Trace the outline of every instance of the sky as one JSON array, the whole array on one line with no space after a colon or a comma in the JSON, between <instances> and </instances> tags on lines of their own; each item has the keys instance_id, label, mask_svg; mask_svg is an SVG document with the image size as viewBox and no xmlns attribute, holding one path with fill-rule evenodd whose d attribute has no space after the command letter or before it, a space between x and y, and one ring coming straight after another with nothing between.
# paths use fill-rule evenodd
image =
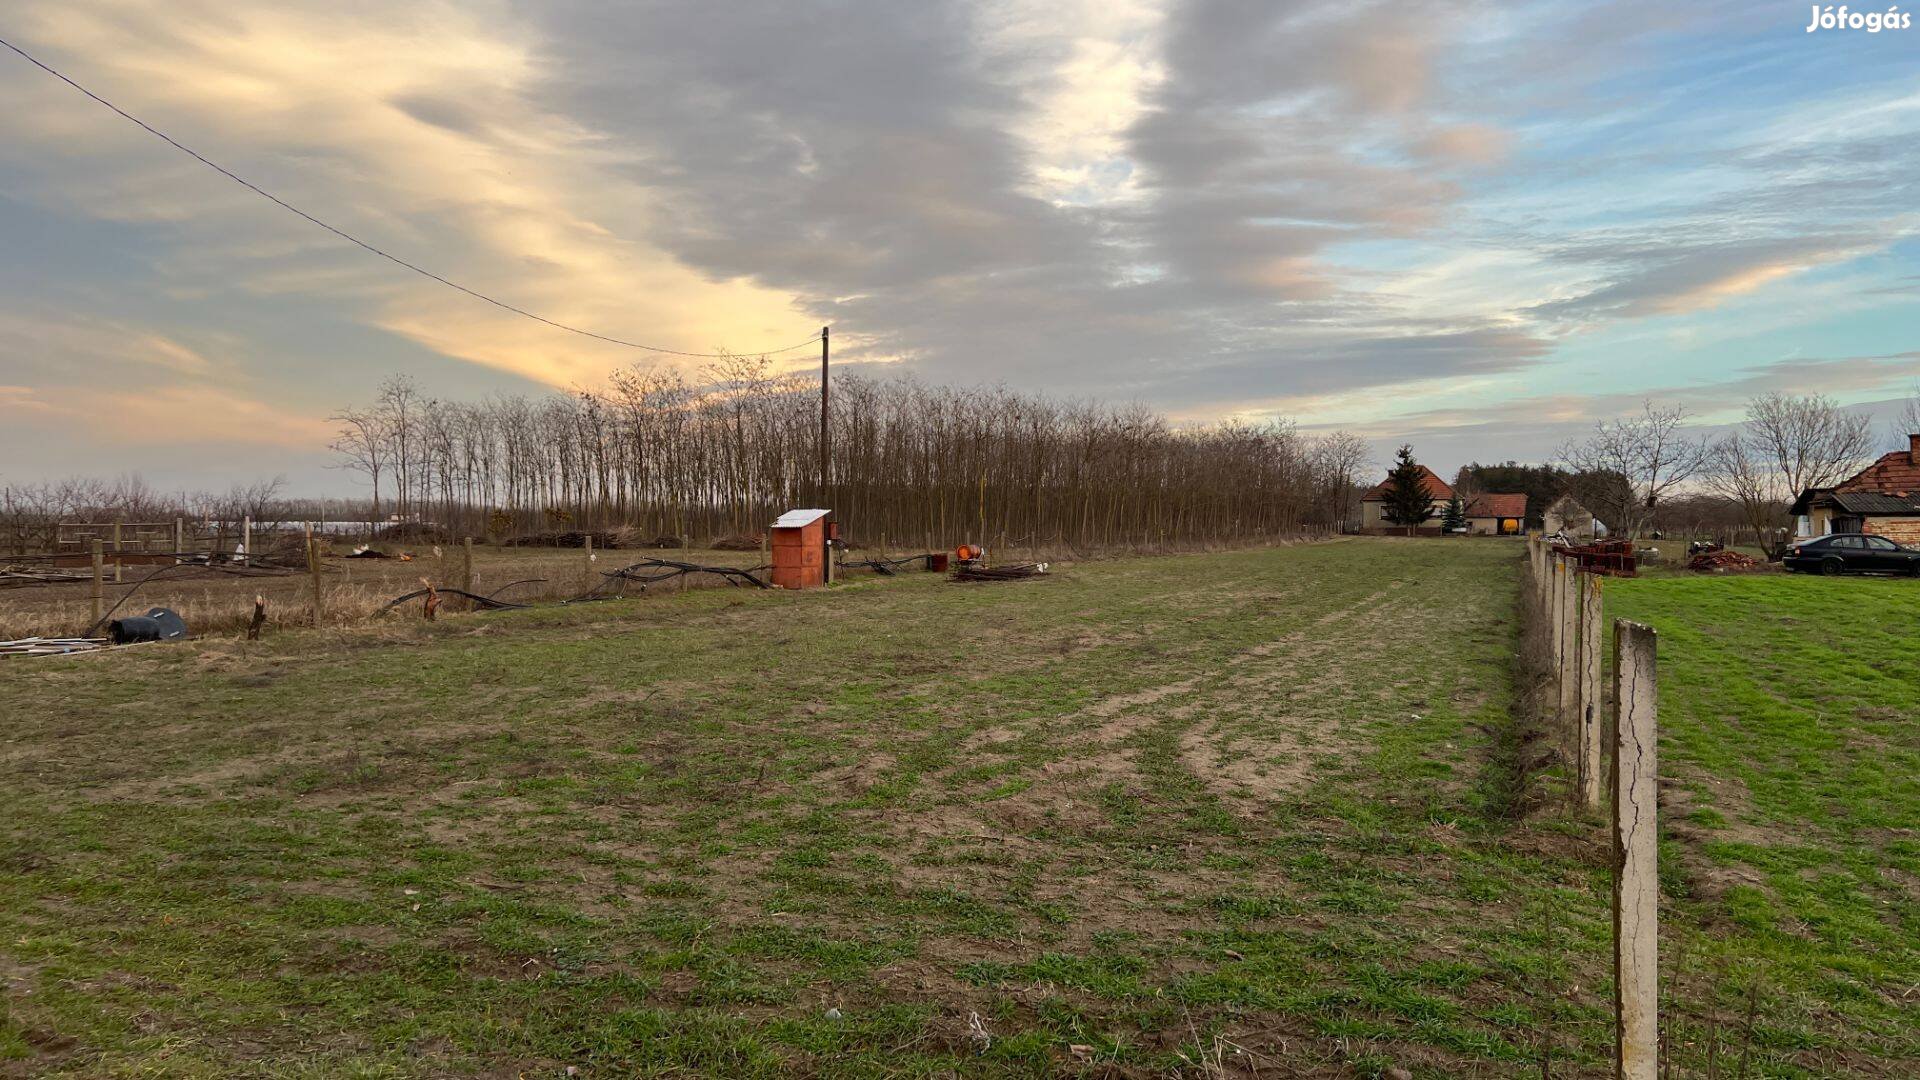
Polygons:
<instances>
[{"instance_id":1,"label":"sky","mask_svg":"<svg viewBox=\"0 0 1920 1080\"><path fill-rule=\"evenodd\" d=\"M1920 30L1808 30L1810 4L1761 2L1371 3L1348 0L790 0L731 3L0 0L0 36L285 201L433 272L560 322L670 349L749 353L794 343L830 324L836 363L938 383L995 383L1067 397L1148 403L1180 421L1293 419L1305 431L1355 430L1385 459L1401 441L1444 474L1468 460L1542 460L1597 420L1637 410L1647 395L1725 425L1759 392L1820 392L1884 418L1920 383ZM700 366L573 336L491 306L376 258L245 190L6 51L0 54L0 482L136 472L161 488L210 488L281 473L294 493L352 493L351 480L329 467L330 415L403 373L430 395L465 398L592 386L630 363Z\"/></svg>"}]
</instances>

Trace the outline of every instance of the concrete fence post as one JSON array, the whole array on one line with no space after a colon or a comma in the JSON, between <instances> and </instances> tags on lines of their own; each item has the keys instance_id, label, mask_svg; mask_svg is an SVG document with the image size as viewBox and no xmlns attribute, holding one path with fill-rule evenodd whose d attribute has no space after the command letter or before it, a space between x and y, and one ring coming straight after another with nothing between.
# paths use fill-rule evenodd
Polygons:
<instances>
[{"instance_id":1,"label":"concrete fence post","mask_svg":"<svg viewBox=\"0 0 1920 1080\"><path fill-rule=\"evenodd\" d=\"M1578 691L1576 696L1578 711L1578 784L1580 805L1589 812L1597 812L1601 807L1603 738L1602 727L1604 693L1600 687L1601 676L1603 605L1603 580L1599 575L1583 574L1581 603L1579 608Z\"/></svg>"},{"instance_id":2,"label":"concrete fence post","mask_svg":"<svg viewBox=\"0 0 1920 1080\"><path fill-rule=\"evenodd\" d=\"M1614 626L1616 727L1612 744L1614 864L1614 966L1616 1033L1616 1076L1622 1080L1656 1080L1659 1043L1658 1014L1657 723L1657 635L1651 627L1619 619Z\"/></svg>"},{"instance_id":3,"label":"concrete fence post","mask_svg":"<svg viewBox=\"0 0 1920 1080\"><path fill-rule=\"evenodd\" d=\"M1551 670L1558 672L1558 659L1561 647L1561 635L1562 625L1559 608L1560 591L1559 584L1563 566L1556 556L1549 559L1549 569L1545 595L1543 599L1543 611L1547 618L1549 637Z\"/></svg>"},{"instance_id":4,"label":"concrete fence post","mask_svg":"<svg viewBox=\"0 0 1920 1080\"><path fill-rule=\"evenodd\" d=\"M1578 699L1579 679L1580 579L1587 576L1573 559L1563 559L1565 572L1561 580L1560 615L1562 624L1560 634L1562 646L1558 658L1558 704L1561 727L1569 744L1578 747L1579 703Z\"/></svg>"}]
</instances>

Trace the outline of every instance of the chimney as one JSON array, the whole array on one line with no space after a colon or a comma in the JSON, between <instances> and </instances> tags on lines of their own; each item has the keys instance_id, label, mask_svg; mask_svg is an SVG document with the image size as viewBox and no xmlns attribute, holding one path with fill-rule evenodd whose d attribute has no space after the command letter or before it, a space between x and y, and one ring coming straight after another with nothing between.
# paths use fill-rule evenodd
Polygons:
<instances>
[{"instance_id":1,"label":"chimney","mask_svg":"<svg viewBox=\"0 0 1920 1080\"><path fill-rule=\"evenodd\" d=\"M1920 468L1920 433L1909 434L1910 452L1910 464Z\"/></svg>"}]
</instances>

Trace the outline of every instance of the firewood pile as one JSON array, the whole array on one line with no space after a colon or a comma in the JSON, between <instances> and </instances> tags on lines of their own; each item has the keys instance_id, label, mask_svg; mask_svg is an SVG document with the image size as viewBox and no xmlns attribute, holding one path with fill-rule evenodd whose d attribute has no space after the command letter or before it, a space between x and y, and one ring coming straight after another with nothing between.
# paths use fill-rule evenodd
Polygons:
<instances>
[{"instance_id":1,"label":"firewood pile","mask_svg":"<svg viewBox=\"0 0 1920 1080\"><path fill-rule=\"evenodd\" d=\"M1041 576L1047 574L1047 563L1010 564L1003 566L988 566L970 560L960 562L952 574L952 580L959 582L989 582L1019 580Z\"/></svg>"},{"instance_id":2,"label":"firewood pile","mask_svg":"<svg viewBox=\"0 0 1920 1080\"><path fill-rule=\"evenodd\" d=\"M1734 570L1750 570L1756 568L1757 562L1751 557L1736 551L1721 549L1697 553L1690 558L1687 564L1689 570L1699 572Z\"/></svg>"}]
</instances>

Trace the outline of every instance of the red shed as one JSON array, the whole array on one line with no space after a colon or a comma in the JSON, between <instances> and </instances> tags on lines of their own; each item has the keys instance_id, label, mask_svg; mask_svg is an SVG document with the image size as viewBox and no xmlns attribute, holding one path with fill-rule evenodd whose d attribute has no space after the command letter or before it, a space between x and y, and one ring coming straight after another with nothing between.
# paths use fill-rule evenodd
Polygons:
<instances>
[{"instance_id":1,"label":"red shed","mask_svg":"<svg viewBox=\"0 0 1920 1080\"><path fill-rule=\"evenodd\" d=\"M828 579L826 518L831 511L824 509L794 509L782 514L771 526L772 583L779 588L800 589L823 586Z\"/></svg>"}]
</instances>

